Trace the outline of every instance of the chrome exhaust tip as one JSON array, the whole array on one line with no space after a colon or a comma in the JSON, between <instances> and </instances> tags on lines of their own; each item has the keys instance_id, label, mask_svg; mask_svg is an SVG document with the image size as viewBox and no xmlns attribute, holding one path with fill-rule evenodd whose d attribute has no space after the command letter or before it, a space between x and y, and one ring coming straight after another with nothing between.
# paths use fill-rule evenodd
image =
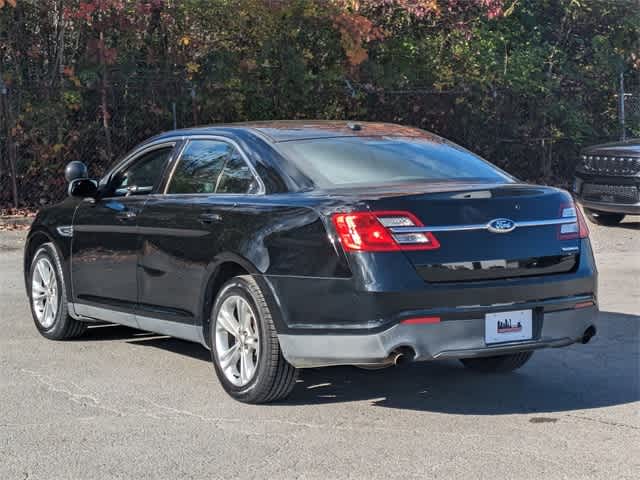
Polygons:
<instances>
[{"instance_id":1,"label":"chrome exhaust tip","mask_svg":"<svg viewBox=\"0 0 640 480\"><path fill-rule=\"evenodd\" d=\"M394 366L399 366L403 364L407 363L407 361L406 356L402 353L396 353L392 358L392 362Z\"/></svg>"},{"instance_id":2,"label":"chrome exhaust tip","mask_svg":"<svg viewBox=\"0 0 640 480\"><path fill-rule=\"evenodd\" d=\"M396 350L390 355L391 363L395 366L402 366L412 362L415 357L415 351L410 347L401 347Z\"/></svg>"}]
</instances>

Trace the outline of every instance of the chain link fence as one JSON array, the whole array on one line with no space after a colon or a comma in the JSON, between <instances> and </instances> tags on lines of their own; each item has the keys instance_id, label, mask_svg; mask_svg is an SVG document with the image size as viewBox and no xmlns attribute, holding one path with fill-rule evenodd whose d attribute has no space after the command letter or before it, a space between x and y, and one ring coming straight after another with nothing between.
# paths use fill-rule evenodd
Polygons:
<instances>
[{"instance_id":1,"label":"chain link fence","mask_svg":"<svg viewBox=\"0 0 640 480\"><path fill-rule=\"evenodd\" d=\"M640 88L637 92L633 93L625 93L624 98L624 113L625 117L624 119L625 129L627 125L632 128L635 126L636 129L640 124Z\"/></svg>"},{"instance_id":2,"label":"chain link fence","mask_svg":"<svg viewBox=\"0 0 640 480\"><path fill-rule=\"evenodd\" d=\"M163 131L202 124L278 118L340 118L403 123L436 132L480 154L523 180L551 183L566 187L570 183L581 143L595 144L612 138L590 138L580 142L573 139L558 139L543 129L519 131L510 124L535 124L541 116L541 107L535 99L524 99L509 92L460 90L437 91L427 88L387 90L347 81L329 85L312 86L297 95L288 95L287 86L257 86L252 90L213 86L201 91L188 80L132 76L119 72L111 72L113 80L105 92L98 87L83 94L85 105L72 95L64 92L59 97L59 108L44 117L29 115L33 105L21 98L20 92L0 86L0 208L5 211L16 206L35 209L61 200L65 197L64 165L73 159L87 163L91 176L98 177L116 160L141 141ZM624 95L627 127L640 125L640 94ZM36 90L38 97L46 98L52 93L44 86ZM612 91L610 108L615 112L617 97Z\"/></svg>"}]
</instances>

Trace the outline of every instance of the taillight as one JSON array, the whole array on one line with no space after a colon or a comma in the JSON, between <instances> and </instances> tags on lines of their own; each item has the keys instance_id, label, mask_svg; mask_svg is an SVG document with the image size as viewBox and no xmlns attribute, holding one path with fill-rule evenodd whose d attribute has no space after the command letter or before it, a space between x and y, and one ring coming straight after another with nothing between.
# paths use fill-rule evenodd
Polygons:
<instances>
[{"instance_id":1,"label":"taillight","mask_svg":"<svg viewBox=\"0 0 640 480\"><path fill-rule=\"evenodd\" d=\"M439 248L440 244L431 232L406 233L395 232L391 229L402 227L422 227L423 225L412 213L400 211L380 211L378 212L361 212L339 213L333 214L332 219L342 246L347 251L359 251L376 252L410 250L427 250Z\"/></svg>"},{"instance_id":2,"label":"taillight","mask_svg":"<svg viewBox=\"0 0 640 480\"><path fill-rule=\"evenodd\" d=\"M579 225L579 238L583 239L589 237L589 230L586 221L582 212L580 208L576 207L576 211Z\"/></svg>"},{"instance_id":3,"label":"taillight","mask_svg":"<svg viewBox=\"0 0 640 480\"><path fill-rule=\"evenodd\" d=\"M587 238L589 235L589 231L583 215L580 209L573 204L561 206L561 217L566 218L575 217L577 221L559 225L558 237L560 240L579 239Z\"/></svg>"}]
</instances>

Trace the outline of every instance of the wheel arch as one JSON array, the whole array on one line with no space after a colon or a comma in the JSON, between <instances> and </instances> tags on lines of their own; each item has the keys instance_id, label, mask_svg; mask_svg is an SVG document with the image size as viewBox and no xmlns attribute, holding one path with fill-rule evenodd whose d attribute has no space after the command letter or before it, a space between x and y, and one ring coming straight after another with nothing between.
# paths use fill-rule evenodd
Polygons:
<instances>
[{"instance_id":1,"label":"wheel arch","mask_svg":"<svg viewBox=\"0 0 640 480\"><path fill-rule=\"evenodd\" d=\"M57 254L62 272L63 280L64 293L68 303L69 314L75 318L75 312L73 306L72 290L70 266L70 243L66 245L58 239L49 231L45 227L39 226L30 231L25 243L23 261L24 279L26 292L29 292L29 274L34 255L43 244L50 243Z\"/></svg>"},{"instance_id":2,"label":"wheel arch","mask_svg":"<svg viewBox=\"0 0 640 480\"><path fill-rule=\"evenodd\" d=\"M25 285L26 287L27 285L29 273L33 257L40 246L46 243L52 243L56 249L58 254L62 260L65 257L62 257L60 250L51 234L43 228L39 228L30 232L25 243L23 259L23 266Z\"/></svg>"},{"instance_id":3,"label":"wheel arch","mask_svg":"<svg viewBox=\"0 0 640 480\"><path fill-rule=\"evenodd\" d=\"M223 285L232 278L241 275L251 275L256 281L261 289L271 311L274 322L280 331L281 319L280 311L277 306L273 292L269 284L264 279L260 271L247 259L239 255L232 253L225 253L217 256L215 260L208 266L206 278L201 293L200 311L203 340L207 347L211 348L210 341L210 313L218 293Z\"/></svg>"}]
</instances>

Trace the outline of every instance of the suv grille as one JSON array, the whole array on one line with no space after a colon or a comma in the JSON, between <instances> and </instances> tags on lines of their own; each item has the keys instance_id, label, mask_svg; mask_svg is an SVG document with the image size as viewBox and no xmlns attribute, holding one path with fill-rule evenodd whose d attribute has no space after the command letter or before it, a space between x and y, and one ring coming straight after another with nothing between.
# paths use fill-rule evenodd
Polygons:
<instances>
[{"instance_id":1,"label":"suv grille","mask_svg":"<svg viewBox=\"0 0 640 480\"><path fill-rule=\"evenodd\" d=\"M588 173L610 175L634 175L640 171L640 158L627 157L588 155L582 155L581 160L584 171Z\"/></svg>"},{"instance_id":2,"label":"suv grille","mask_svg":"<svg viewBox=\"0 0 640 480\"><path fill-rule=\"evenodd\" d=\"M618 185L610 185L586 183L583 187L582 194L583 198L587 200L599 201L603 201L611 203L615 202L618 203L633 204L638 202L638 189L636 186Z\"/></svg>"}]
</instances>

